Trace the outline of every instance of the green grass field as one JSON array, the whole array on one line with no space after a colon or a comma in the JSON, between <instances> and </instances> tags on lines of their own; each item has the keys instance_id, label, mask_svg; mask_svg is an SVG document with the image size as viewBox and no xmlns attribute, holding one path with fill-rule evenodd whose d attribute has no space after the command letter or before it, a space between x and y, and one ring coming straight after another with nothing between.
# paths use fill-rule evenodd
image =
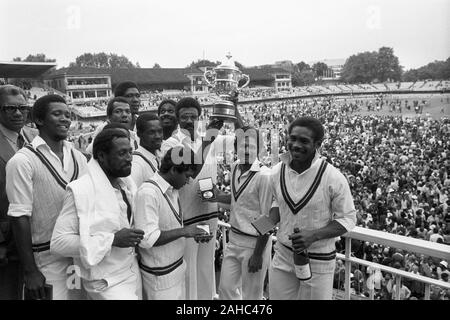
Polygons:
<instances>
[{"instance_id":1,"label":"green grass field","mask_svg":"<svg viewBox=\"0 0 450 320\"><path fill-rule=\"evenodd\" d=\"M415 117L419 116L424 117L428 114L434 119L438 120L444 117L450 118L450 94L428 94L422 95L407 94L394 96L392 98L388 97L384 99L387 103L400 99L402 103L402 111L401 115L408 117ZM421 102L425 99L426 104L421 115L417 115L411 106L411 110L407 110L404 106L404 101L408 99L408 104L412 105L414 100ZM385 115L400 115L400 113L394 112L389 112L389 106L384 105L383 109L379 111L368 111L365 107L357 114L366 115L372 114ZM368 100L376 101L373 98Z\"/></svg>"}]
</instances>

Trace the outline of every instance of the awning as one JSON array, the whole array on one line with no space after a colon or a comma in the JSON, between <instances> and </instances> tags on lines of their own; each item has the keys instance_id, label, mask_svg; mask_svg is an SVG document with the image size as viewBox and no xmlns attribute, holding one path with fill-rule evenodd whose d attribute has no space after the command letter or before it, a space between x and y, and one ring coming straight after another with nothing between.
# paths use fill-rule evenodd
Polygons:
<instances>
[{"instance_id":1,"label":"awning","mask_svg":"<svg viewBox=\"0 0 450 320\"><path fill-rule=\"evenodd\" d=\"M36 78L57 65L56 63L32 62L0 62L0 78Z\"/></svg>"}]
</instances>

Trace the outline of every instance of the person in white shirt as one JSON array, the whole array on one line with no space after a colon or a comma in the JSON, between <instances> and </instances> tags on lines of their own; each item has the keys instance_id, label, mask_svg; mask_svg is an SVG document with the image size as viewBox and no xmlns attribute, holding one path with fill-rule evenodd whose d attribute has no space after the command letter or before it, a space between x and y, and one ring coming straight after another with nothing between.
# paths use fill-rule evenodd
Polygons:
<instances>
[{"instance_id":1,"label":"person in white shirt","mask_svg":"<svg viewBox=\"0 0 450 320\"><path fill-rule=\"evenodd\" d=\"M333 279L336 253L335 242L336 238L349 231L356 225L356 212L348 183L344 175L320 156L317 150L320 146L324 136L324 128L319 120L311 117L302 117L293 121L289 126L287 142L288 152L281 156L281 161L272 170L272 185L274 197L274 202L270 211L270 217L274 223L279 222L279 229L277 235L276 251L271 265L269 277L269 293L270 299L277 300L320 300L325 299L330 301L332 297ZM301 281L297 278L294 269L294 261L293 254L308 251L312 276L309 280ZM293 232L296 227L301 232Z\"/></svg>"},{"instance_id":2,"label":"person in white shirt","mask_svg":"<svg viewBox=\"0 0 450 320\"><path fill-rule=\"evenodd\" d=\"M120 129L105 129L94 139L93 156L88 165L88 173L80 179L68 184L61 213L56 222L51 241L51 252L64 257L73 257L76 264L80 269L83 286L90 298L96 300L132 300L141 299L142 295L141 279L135 252L135 247L143 239L144 232L133 227L134 199L136 187L130 176L132 159L130 141L127 133Z\"/></svg>"},{"instance_id":3,"label":"person in white shirt","mask_svg":"<svg viewBox=\"0 0 450 320\"><path fill-rule=\"evenodd\" d=\"M131 141L130 142L133 150L137 149L139 145L139 139L134 131L130 129L131 127L132 113L127 99L123 97L115 97L109 100L106 111L107 115L107 119L103 124L99 125L92 136L92 141L86 149L86 152L92 156L93 149L93 142L96 136L103 130L105 126L111 123L118 123L122 124L128 128Z\"/></svg>"},{"instance_id":4,"label":"person in white shirt","mask_svg":"<svg viewBox=\"0 0 450 320\"><path fill-rule=\"evenodd\" d=\"M162 143L163 131L159 117L152 113L147 113L139 117L136 123L137 133L140 140L140 145L133 153L133 161L131 173L131 176L135 182L138 189L142 184L142 183L150 179L154 173L158 171L160 160L160 149Z\"/></svg>"},{"instance_id":5,"label":"person in white shirt","mask_svg":"<svg viewBox=\"0 0 450 320\"><path fill-rule=\"evenodd\" d=\"M258 159L263 141L258 131L253 127L246 126L236 132L236 143L235 143L238 159L232 166L231 187L233 193L224 200L224 195L217 201L231 204L229 241L225 249L222 264L219 291L219 298L223 300L263 300L264 281L270 261L272 244L268 235L259 235L251 223L263 215L267 215L272 203L272 192L270 182L270 176L271 170L262 164Z\"/></svg>"},{"instance_id":6,"label":"person in white shirt","mask_svg":"<svg viewBox=\"0 0 450 320\"><path fill-rule=\"evenodd\" d=\"M139 245L139 252L141 257L140 266L143 282L144 299L151 300L185 300L185 285L186 263L183 258L185 247L185 238L193 238L198 242L199 236L206 235L211 239L204 229L197 228L197 224L183 225L182 207L179 200L178 190L189 182L196 169L194 164L174 163L172 152L178 155L181 147L176 147L167 151L162 161L160 171L154 174L151 180L144 182L138 191L136 198L136 226L145 232L144 238Z\"/></svg>"},{"instance_id":7,"label":"person in white shirt","mask_svg":"<svg viewBox=\"0 0 450 320\"><path fill-rule=\"evenodd\" d=\"M183 208L185 208L183 221L185 225L201 222L209 223L211 233L215 236L217 231L218 211L217 202L202 201L198 196L199 185L198 180L205 178L211 178L214 184L217 180L217 159L216 155L220 152L232 151L234 139L231 135L228 140L223 136L218 136L218 131L223 125L223 121L211 118L206 131L206 136L202 138L198 133L199 117L201 113L201 106L197 100L189 96L178 101L176 108L176 115L179 122L179 129L168 139L163 142L161 149L163 155L169 149L180 144L189 147L194 153L194 163L199 164L191 182L180 189L180 200ZM187 239L184 257L187 264L186 289L186 300L212 300L216 293L214 263L215 245L214 241L199 244L192 239ZM242 119L237 111L238 118L235 124L235 129L242 128Z\"/></svg>"},{"instance_id":8,"label":"person in white shirt","mask_svg":"<svg viewBox=\"0 0 450 320\"><path fill-rule=\"evenodd\" d=\"M12 224L20 260L22 264L25 287L32 299L52 298L56 300L67 299L68 291L66 270L71 263L71 259L50 253L50 241L54 226L62 207L66 185L80 177L86 172L87 166L85 156L74 148L72 144L66 141L70 124L70 111L63 98L57 95L47 95L38 99L32 108L33 118L40 134L29 144L24 147L15 154L8 163L6 169L6 192L10 202L8 214L12 219ZM44 290L45 283L53 286L53 297L46 297Z\"/></svg>"}]
</instances>

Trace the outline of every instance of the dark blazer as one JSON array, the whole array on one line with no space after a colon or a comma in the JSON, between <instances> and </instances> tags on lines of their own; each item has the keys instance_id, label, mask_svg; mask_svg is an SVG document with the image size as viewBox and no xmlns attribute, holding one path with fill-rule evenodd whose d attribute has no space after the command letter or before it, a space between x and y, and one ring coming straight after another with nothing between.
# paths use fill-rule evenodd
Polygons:
<instances>
[{"instance_id":1,"label":"dark blazer","mask_svg":"<svg viewBox=\"0 0 450 320\"><path fill-rule=\"evenodd\" d=\"M10 224L8 215L7 215L9 204L6 193L6 164L9 160L16 153L2 133L0 131L0 244L8 246L8 258L17 258ZM37 130L26 127L24 127L23 132L26 142L31 142L38 133Z\"/></svg>"}]
</instances>

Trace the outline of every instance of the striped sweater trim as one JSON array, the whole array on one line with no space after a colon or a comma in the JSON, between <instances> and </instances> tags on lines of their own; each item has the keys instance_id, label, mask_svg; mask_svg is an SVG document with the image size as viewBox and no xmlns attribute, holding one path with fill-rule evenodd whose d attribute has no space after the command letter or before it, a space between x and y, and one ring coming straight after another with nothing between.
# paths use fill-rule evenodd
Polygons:
<instances>
[{"instance_id":1,"label":"striped sweater trim","mask_svg":"<svg viewBox=\"0 0 450 320\"><path fill-rule=\"evenodd\" d=\"M214 212L198 216L184 220L184 225L186 226L191 224L200 222L216 218L220 215L219 214L216 210L216 212Z\"/></svg>"},{"instance_id":2,"label":"striped sweater trim","mask_svg":"<svg viewBox=\"0 0 450 320\"><path fill-rule=\"evenodd\" d=\"M312 198L321 182L321 180L326 169L328 162L323 160L316 175L315 179L303 198L299 202L295 203L292 198L291 198L287 189L285 176L286 164L282 163L280 174L280 184L282 195L285 201L295 216L300 210L304 208L311 199Z\"/></svg>"},{"instance_id":3,"label":"striped sweater trim","mask_svg":"<svg viewBox=\"0 0 450 320\"><path fill-rule=\"evenodd\" d=\"M178 260L171 264L167 266L159 267L149 267L145 265L140 261L139 262L139 267L144 271L153 275L158 276L162 276L170 273L182 265L183 261L183 257L182 257L178 259Z\"/></svg>"}]
</instances>

